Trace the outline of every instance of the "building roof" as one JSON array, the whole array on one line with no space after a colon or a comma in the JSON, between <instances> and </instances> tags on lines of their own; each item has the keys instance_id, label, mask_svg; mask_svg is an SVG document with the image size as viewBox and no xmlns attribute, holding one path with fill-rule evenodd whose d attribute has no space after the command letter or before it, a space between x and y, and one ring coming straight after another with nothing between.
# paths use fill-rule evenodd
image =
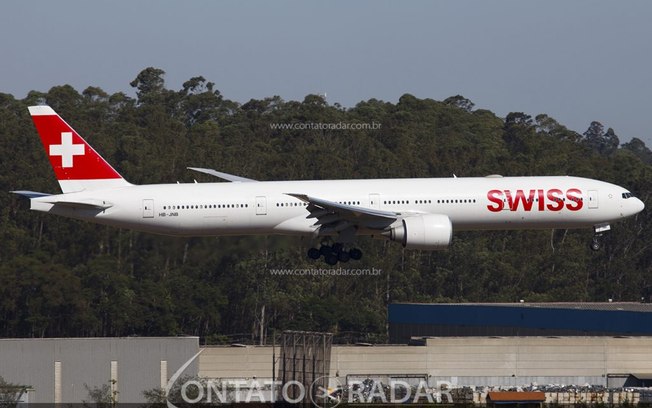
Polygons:
<instances>
[{"instance_id":1,"label":"building roof","mask_svg":"<svg viewBox=\"0 0 652 408\"><path fill-rule=\"evenodd\" d=\"M409 342L411 337L420 336L586 336L590 335L611 336L652 336L652 303L619 302L595 303L532 303L431 303L427 304L411 303L393 303L388 306L388 318L391 342Z\"/></svg>"},{"instance_id":2,"label":"building roof","mask_svg":"<svg viewBox=\"0 0 652 408\"><path fill-rule=\"evenodd\" d=\"M541 402L545 401L546 397L544 392L510 392L503 391L499 392L489 392L487 396L487 401L496 402L506 403L519 402Z\"/></svg>"},{"instance_id":3,"label":"building roof","mask_svg":"<svg viewBox=\"0 0 652 408\"><path fill-rule=\"evenodd\" d=\"M648 312L652 312L652 303L630 302L525 302L503 303L407 303L394 303L396 304L419 305L447 306L464 307L474 306L487 307L515 307L545 309L563 309L586 310L617 311Z\"/></svg>"}]
</instances>

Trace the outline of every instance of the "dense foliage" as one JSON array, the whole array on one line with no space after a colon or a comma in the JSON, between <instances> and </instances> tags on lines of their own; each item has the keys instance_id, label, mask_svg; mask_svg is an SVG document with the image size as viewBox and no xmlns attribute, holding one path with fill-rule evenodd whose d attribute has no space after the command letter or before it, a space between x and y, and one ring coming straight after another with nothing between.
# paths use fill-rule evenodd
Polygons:
<instances>
[{"instance_id":1,"label":"dense foliage","mask_svg":"<svg viewBox=\"0 0 652 408\"><path fill-rule=\"evenodd\" d=\"M514 112L503 119L458 95L441 102L404 94L396 104L370 99L347 109L310 94L301 102L272 97L240 104L227 100L203 77L190 78L178 92L165 88L164 71L148 67L132 82L137 98L89 87L80 94L70 86L57 86L45 93L33 91L21 101L6 93L0 95L0 337L167 335L198 335L209 342L266 340L276 330L291 329L332 331L340 341L385 341L388 302L573 301L638 301L652 296L650 220L649 210L613 227L600 253L588 249L592 230L456 233L450 250L441 252L406 251L394 243L361 239L364 259L347 267L381 269L380 276L272 276L270 269L324 267L305 258L310 241L286 237L207 238L179 239L110 228L29 211L26 202L8 191L24 189L56 193L59 189L28 114L27 106L47 102L133 183L203 182L216 180L186 170L187 166L206 167L261 180L351 178L481 176L497 173L507 175L574 175L596 178L626 186L648 204L652 187L652 153L640 139L621 145L615 132L594 121L583 135L570 130L544 114L534 117ZM378 129L273 129L277 123L378 123Z\"/></svg>"}]
</instances>

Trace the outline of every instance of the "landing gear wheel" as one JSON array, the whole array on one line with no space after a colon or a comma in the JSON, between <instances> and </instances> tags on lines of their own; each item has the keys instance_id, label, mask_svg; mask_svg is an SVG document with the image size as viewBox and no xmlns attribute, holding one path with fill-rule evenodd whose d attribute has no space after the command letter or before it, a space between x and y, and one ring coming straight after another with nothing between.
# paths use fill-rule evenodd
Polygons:
<instances>
[{"instance_id":1,"label":"landing gear wheel","mask_svg":"<svg viewBox=\"0 0 652 408\"><path fill-rule=\"evenodd\" d=\"M321 254L319 250L313 247L308 250L307 254L310 259L316 260L320 258Z\"/></svg>"},{"instance_id":2,"label":"landing gear wheel","mask_svg":"<svg viewBox=\"0 0 652 408\"><path fill-rule=\"evenodd\" d=\"M332 253L333 252L331 247L327 245L322 245L319 249L320 254L325 256L325 257Z\"/></svg>"},{"instance_id":3,"label":"landing gear wheel","mask_svg":"<svg viewBox=\"0 0 652 408\"><path fill-rule=\"evenodd\" d=\"M338 260L338 256L332 252L327 255L325 255L324 259L327 264L333 266L337 264Z\"/></svg>"},{"instance_id":4,"label":"landing gear wheel","mask_svg":"<svg viewBox=\"0 0 652 408\"><path fill-rule=\"evenodd\" d=\"M601 239L604 234L611 229L609 223L599 224L594 226L594 235L590 247L593 251L597 251L601 248L602 244Z\"/></svg>"},{"instance_id":5,"label":"landing gear wheel","mask_svg":"<svg viewBox=\"0 0 652 408\"><path fill-rule=\"evenodd\" d=\"M354 260L360 260L362 256L362 252L360 249L354 248L349 251L350 258Z\"/></svg>"},{"instance_id":6,"label":"landing gear wheel","mask_svg":"<svg viewBox=\"0 0 652 408\"><path fill-rule=\"evenodd\" d=\"M346 251L342 250L344 251L341 251L337 254L338 258L339 261L344 263L348 262L351 258L350 253Z\"/></svg>"}]
</instances>

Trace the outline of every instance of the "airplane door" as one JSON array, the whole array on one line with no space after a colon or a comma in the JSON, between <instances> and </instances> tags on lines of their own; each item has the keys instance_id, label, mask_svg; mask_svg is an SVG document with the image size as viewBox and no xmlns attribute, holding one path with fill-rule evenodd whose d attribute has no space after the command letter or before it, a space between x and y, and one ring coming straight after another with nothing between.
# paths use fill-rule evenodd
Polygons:
<instances>
[{"instance_id":1,"label":"airplane door","mask_svg":"<svg viewBox=\"0 0 652 408\"><path fill-rule=\"evenodd\" d=\"M380 207L380 201L379 194L373 193L375 194L369 194L369 198L370 208L379 209Z\"/></svg>"},{"instance_id":2,"label":"airplane door","mask_svg":"<svg viewBox=\"0 0 652 408\"><path fill-rule=\"evenodd\" d=\"M154 216L154 200L150 199L144 199L143 202L143 218L153 218Z\"/></svg>"},{"instance_id":3,"label":"airplane door","mask_svg":"<svg viewBox=\"0 0 652 408\"><path fill-rule=\"evenodd\" d=\"M598 192L595 190L589 190L588 193L588 201L589 199L588 208L598 209Z\"/></svg>"},{"instance_id":4,"label":"airplane door","mask_svg":"<svg viewBox=\"0 0 652 408\"><path fill-rule=\"evenodd\" d=\"M264 196L257 196L255 199L256 211L256 215L265 215L267 214L266 197Z\"/></svg>"}]
</instances>

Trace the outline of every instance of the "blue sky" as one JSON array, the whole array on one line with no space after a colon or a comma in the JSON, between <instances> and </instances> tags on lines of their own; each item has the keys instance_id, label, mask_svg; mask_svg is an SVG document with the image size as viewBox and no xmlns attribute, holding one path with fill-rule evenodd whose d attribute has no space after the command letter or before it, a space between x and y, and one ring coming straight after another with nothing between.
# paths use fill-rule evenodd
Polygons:
<instances>
[{"instance_id":1,"label":"blue sky","mask_svg":"<svg viewBox=\"0 0 652 408\"><path fill-rule=\"evenodd\" d=\"M328 101L350 107L362 100L373 98L396 102L403 93L440 100L459 93L472 100L478 108L488 109L501 116L516 110L533 115L546 113L581 134L594 119L615 130L623 142L637 136L652 148L651 106L649 99L652 94L652 2L641 0L615 1L593 0L512 0L490 1L453 0L397 2L379 1L181 1L151 0L98 2L84 0L28 1L8 0L0 4L0 91L22 98L31 90L46 91L55 85L70 84L80 92L88 86L98 86L110 93L121 91L134 95L129 83L144 67L153 66L165 70L168 89L179 89L184 81L198 74L215 83L225 97L240 102L279 94L285 100L301 100L308 93L326 93Z\"/></svg>"}]
</instances>

